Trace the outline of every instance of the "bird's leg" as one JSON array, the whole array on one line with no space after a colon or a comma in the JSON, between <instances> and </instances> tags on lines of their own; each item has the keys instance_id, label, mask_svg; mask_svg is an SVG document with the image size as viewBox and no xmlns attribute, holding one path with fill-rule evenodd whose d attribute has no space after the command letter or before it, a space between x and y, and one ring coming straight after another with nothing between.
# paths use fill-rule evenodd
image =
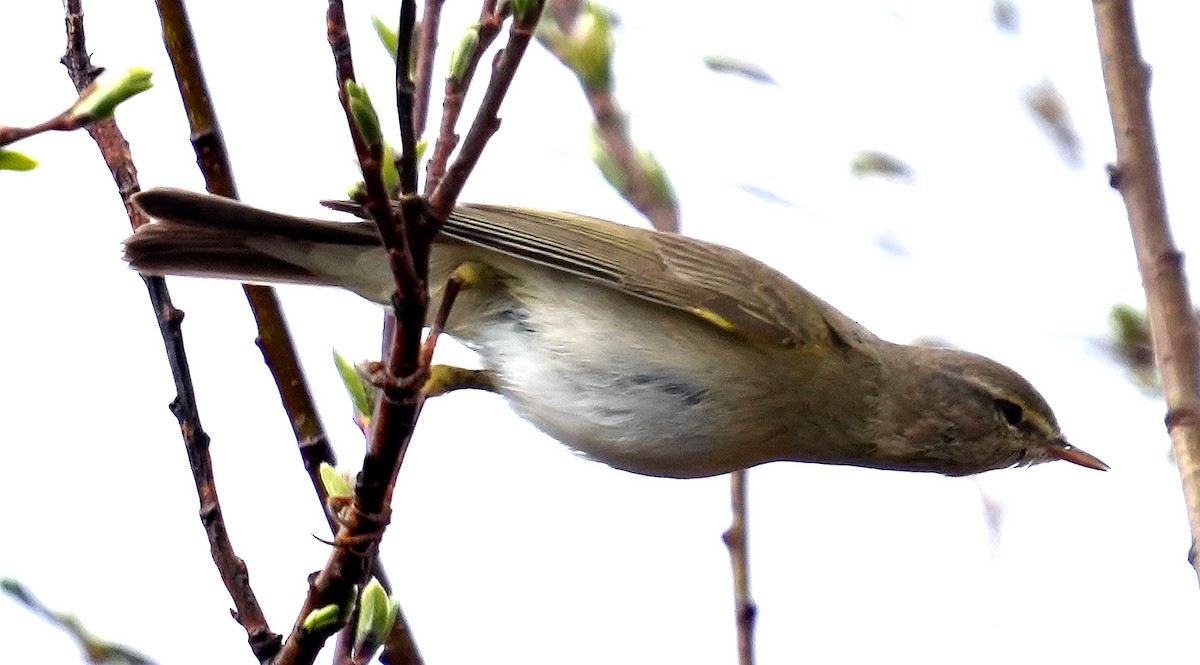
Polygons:
<instances>
[{"instance_id":1,"label":"bird's leg","mask_svg":"<svg viewBox=\"0 0 1200 665\"><path fill-rule=\"evenodd\" d=\"M487 370L479 369L469 369L447 365L433 365L430 369L429 377L423 388L426 398L442 395L459 389L477 389L496 393L498 387L493 373Z\"/></svg>"},{"instance_id":2,"label":"bird's leg","mask_svg":"<svg viewBox=\"0 0 1200 665\"><path fill-rule=\"evenodd\" d=\"M456 298L462 290L480 287L490 279L491 268L482 263L470 260L458 265L451 273L444 289L437 313L431 324L430 331L422 349L421 359L423 366L430 367L429 376L423 388L426 397L438 396L455 390L470 388L492 391L497 390L493 375L485 370L472 370L444 365L430 365L439 338L444 329Z\"/></svg>"}]
</instances>

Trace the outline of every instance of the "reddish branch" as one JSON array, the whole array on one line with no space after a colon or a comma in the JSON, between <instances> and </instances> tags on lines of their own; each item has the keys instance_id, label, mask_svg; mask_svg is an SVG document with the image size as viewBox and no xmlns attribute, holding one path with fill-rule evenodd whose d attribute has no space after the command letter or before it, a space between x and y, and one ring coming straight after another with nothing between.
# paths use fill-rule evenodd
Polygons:
<instances>
[{"instance_id":1,"label":"reddish branch","mask_svg":"<svg viewBox=\"0 0 1200 665\"><path fill-rule=\"evenodd\" d=\"M1110 182L1124 198L1146 296L1153 350L1167 405L1166 424L1180 473L1193 543L1188 557L1200 578L1200 353L1197 324L1182 267L1183 259L1173 240L1167 218L1164 195L1148 99L1149 68L1142 59L1129 0L1093 0L1103 72L1115 135L1117 163L1111 167Z\"/></svg>"},{"instance_id":2,"label":"reddish branch","mask_svg":"<svg viewBox=\"0 0 1200 665\"><path fill-rule=\"evenodd\" d=\"M616 99L611 85L593 85L579 77L596 123L596 131L616 165L625 177L627 185L621 195L647 219L655 229L668 232L678 232L680 225L678 208L673 199L659 195L629 134L626 117ZM591 11L589 4L574 0L552 0L549 13L564 33L571 33L576 22L584 12ZM565 53L548 40L542 40L543 45L569 69L574 70Z\"/></svg>"},{"instance_id":3,"label":"reddish branch","mask_svg":"<svg viewBox=\"0 0 1200 665\"><path fill-rule=\"evenodd\" d=\"M328 605L346 606L357 588L366 583L371 563L390 517L391 490L415 423L422 379L417 361L427 299L425 276L427 272L428 240L423 249L413 247L420 218L392 205L381 176L382 145L368 145L359 132L350 109L347 82L356 80L342 2L330 1L327 10L327 36L334 58L339 98L343 106L364 179L367 199L364 206L376 223L388 251L389 263L398 288L393 298L396 325L380 384L383 389L375 408L362 467L348 516L334 539L334 547L324 568L311 579L306 599L276 661L280 664L313 662L328 637L343 626L335 624L319 630L304 631L303 621L315 610ZM397 56L397 94L411 100L412 82L407 79L412 27L411 17L402 28ZM412 104L401 106L401 126L412 127ZM408 131L402 151L415 155L415 142ZM405 0L401 16L413 16L413 0ZM404 189L411 189L412 182L401 182Z\"/></svg>"},{"instance_id":4,"label":"reddish branch","mask_svg":"<svg viewBox=\"0 0 1200 665\"><path fill-rule=\"evenodd\" d=\"M640 212L649 219L655 229L674 232L679 230L678 208L672 202L663 202L661 196L657 195L629 134L626 119L610 90L587 90L586 96L596 121L597 133L622 171L636 176L628 179L628 189L621 194Z\"/></svg>"},{"instance_id":5,"label":"reddish branch","mask_svg":"<svg viewBox=\"0 0 1200 665\"><path fill-rule=\"evenodd\" d=\"M325 641L340 626L305 632L302 622L315 610L333 604L344 606L356 587L366 582L366 564L375 554L391 515L391 496L422 402L421 389L429 369L421 360L421 335L428 305L427 275L429 249L439 221L451 210L463 182L498 123L496 114L540 13L540 5L521 21L514 21L507 50L499 59L466 144L450 170L455 175L445 188L439 187L434 193L446 208L431 206L417 196L415 178L402 177L400 206L391 204L381 178L382 146L366 144L351 114L346 84L355 77L342 3L330 0L327 12L327 34L334 58L339 92L364 179L366 194L365 208L380 230L396 285L393 301L394 328L386 357L373 378L381 389L368 436L368 443L352 504L325 567L311 579L308 594L276 663L312 663ZM416 0L404 0L398 34L396 91L403 144L401 153L408 158L415 155L414 85L409 76L409 59ZM419 657L404 625L388 644L388 658ZM494 4L485 1L485 15L494 13ZM434 165L444 167L435 149ZM437 143L445 144L450 137L441 135Z\"/></svg>"},{"instance_id":6,"label":"reddish branch","mask_svg":"<svg viewBox=\"0 0 1200 665\"><path fill-rule=\"evenodd\" d=\"M623 194L659 231L678 232L680 224L678 209L673 200L653 195L654 187L630 139L624 116L612 92L611 85L589 87L581 75L581 81L593 112L600 137L605 143L628 188ZM731 524L722 537L729 552L732 570L739 665L751 665L754 661L754 633L758 608L750 595L747 507L748 471L740 470L731 474ZM551 0L546 10L563 32L570 32L581 13L589 10L579 0ZM543 44L568 68L572 68L563 52L555 50L550 40L543 40Z\"/></svg>"},{"instance_id":7,"label":"reddish branch","mask_svg":"<svg viewBox=\"0 0 1200 665\"><path fill-rule=\"evenodd\" d=\"M416 90L416 98L414 106L413 120L417 136L422 136L426 128L432 81L434 56L436 52L443 0L426 0L421 17L420 31L415 69L414 83Z\"/></svg>"},{"instance_id":8,"label":"reddish branch","mask_svg":"<svg viewBox=\"0 0 1200 665\"><path fill-rule=\"evenodd\" d=\"M244 291L258 328L257 343L275 383L296 438L306 470L315 489L324 501L324 494L317 469L322 461L335 465L336 459L311 393L275 291L269 287L245 285ZM224 141L202 69L199 54L182 0L159 0L158 5L166 48L171 60L189 122L194 150L209 191L224 196L237 196Z\"/></svg>"},{"instance_id":9,"label":"reddish branch","mask_svg":"<svg viewBox=\"0 0 1200 665\"><path fill-rule=\"evenodd\" d=\"M5 146L20 140L42 133L50 131L72 131L84 127L88 122L86 118L76 117L65 112L46 121L30 127L16 127L0 125L0 147Z\"/></svg>"},{"instance_id":10,"label":"reddish branch","mask_svg":"<svg viewBox=\"0 0 1200 665\"><path fill-rule=\"evenodd\" d=\"M66 0L64 5L67 40L67 51L59 61L66 67L79 96L76 104L56 116L36 125L28 127L14 127L0 125L0 147L47 131L73 131L85 127L97 142L103 136L107 142L120 135L111 119L94 122L87 115L71 113L84 97L84 93L105 69L93 65L85 49L85 35L81 2ZM110 143L100 146L106 159L111 155L115 159L120 157L121 146ZM103 151L105 147L111 148L108 152ZM128 208L128 196L124 200Z\"/></svg>"},{"instance_id":11,"label":"reddish branch","mask_svg":"<svg viewBox=\"0 0 1200 665\"><path fill-rule=\"evenodd\" d=\"M459 139L456 128L468 90L482 55L498 35L503 17L496 15L494 0L485 0L478 25L478 45L467 63L461 78L446 78L443 100L443 107L438 134L427 169L424 193L426 197L431 197L444 178L450 156L457 146Z\"/></svg>"},{"instance_id":12,"label":"reddish branch","mask_svg":"<svg viewBox=\"0 0 1200 665\"><path fill-rule=\"evenodd\" d=\"M494 59L490 78L478 111L456 158L446 172L444 179L437 183L429 202L434 217L441 219L448 215L487 143L500 126L499 109L515 75L518 66L532 38L544 5L544 0L539 0L525 16L514 18L506 46ZM464 81L469 81L484 47L483 31L481 27L479 46ZM449 102L450 81L447 85L447 106ZM444 136L439 136L438 144L442 143ZM485 10L491 4L485 1ZM464 83L462 95L467 91ZM431 164L430 173L436 168ZM427 193L430 183L426 184Z\"/></svg>"},{"instance_id":13,"label":"reddish branch","mask_svg":"<svg viewBox=\"0 0 1200 665\"><path fill-rule=\"evenodd\" d=\"M260 660L268 657L278 649L280 638L270 630L250 585L246 565L235 553L223 520L216 489L209 447L210 440L201 425L181 331L183 313L174 308L163 278L144 277L164 342L177 393L170 408L178 420L198 493L201 519L209 541L211 554L236 608L235 617L246 631L252 650ZM129 204L129 197L140 189L130 150L114 121L106 120L90 126L88 131L96 142L114 178L135 229L148 221ZM81 0L67 0L64 5L66 17L67 49L62 59L77 90L81 92L92 83L101 70L91 64L86 48Z\"/></svg>"}]
</instances>

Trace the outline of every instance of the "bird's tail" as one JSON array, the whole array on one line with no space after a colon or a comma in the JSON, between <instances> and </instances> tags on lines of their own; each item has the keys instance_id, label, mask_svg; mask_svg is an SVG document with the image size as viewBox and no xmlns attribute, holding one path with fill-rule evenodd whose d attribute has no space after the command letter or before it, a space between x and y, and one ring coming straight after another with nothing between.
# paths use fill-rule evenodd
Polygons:
<instances>
[{"instance_id":1,"label":"bird's tail","mask_svg":"<svg viewBox=\"0 0 1200 665\"><path fill-rule=\"evenodd\" d=\"M134 269L144 274L213 277L255 283L293 283L342 286L373 300L387 299L392 282L375 225L361 222L343 223L295 217L255 208L230 199L169 188L158 188L134 195L133 203L157 222L143 226L125 241L125 258Z\"/></svg>"}]
</instances>

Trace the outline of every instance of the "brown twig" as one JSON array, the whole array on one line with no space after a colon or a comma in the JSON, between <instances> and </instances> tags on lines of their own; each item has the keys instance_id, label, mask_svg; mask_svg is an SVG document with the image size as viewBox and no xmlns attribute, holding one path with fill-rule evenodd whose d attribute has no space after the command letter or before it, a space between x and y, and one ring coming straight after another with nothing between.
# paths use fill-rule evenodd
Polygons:
<instances>
[{"instance_id":1,"label":"brown twig","mask_svg":"<svg viewBox=\"0 0 1200 665\"><path fill-rule=\"evenodd\" d=\"M417 136L423 135L426 127L432 82L434 58L438 43L437 39L440 26L440 18L444 0L426 0L421 17L414 81L416 93L413 115L414 126Z\"/></svg>"},{"instance_id":2,"label":"brown twig","mask_svg":"<svg viewBox=\"0 0 1200 665\"><path fill-rule=\"evenodd\" d=\"M532 38L544 5L544 0L537 0L525 16L514 17L506 46L495 58L488 84L476 115L455 160L449 167L444 178L438 182L429 202L434 218L444 219L453 208L461 191L487 143L500 126L499 109L515 75L518 66ZM475 60L484 47L482 33Z\"/></svg>"},{"instance_id":3,"label":"brown twig","mask_svg":"<svg viewBox=\"0 0 1200 665\"><path fill-rule=\"evenodd\" d=\"M421 665L423 660L416 646L415 641L401 607L397 607L397 617L390 634L386 639L378 660L385 665Z\"/></svg>"},{"instance_id":4,"label":"brown twig","mask_svg":"<svg viewBox=\"0 0 1200 665\"><path fill-rule=\"evenodd\" d=\"M255 341L275 383L294 433L303 464L332 532L336 533L338 526L324 508L327 497L318 469L323 462L337 467L336 456L317 409L275 290L265 286L243 285L244 292L256 322L258 335ZM235 191L226 149L201 66L198 52L184 6L177 0L161 0L159 6L165 40L192 130L193 144L209 191L230 196ZM372 573L386 588L390 586L383 566L376 558L372 563Z\"/></svg>"},{"instance_id":5,"label":"brown twig","mask_svg":"<svg viewBox=\"0 0 1200 665\"><path fill-rule=\"evenodd\" d=\"M244 291L258 328L257 344L279 392L284 409L288 416L306 469L315 490L324 502L324 493L317 469L322 461L336 466L336 458L315 404L274 288L245 284ZM159 0L158 4L166 47L172 62L191 129L192 141L208 191L225 196L237 196L228 155L200 62L198 51L182 0Z\"/></svg>"},{"instance_id":6,"label":"brown twig","mask_svg":"<svg viewBox=\"0 0 1200 665\"><path fill-rule=\"evenodd\" d=\"M1167 217L1161 176L1148 101L1149 68L1142 59L1129 0L1093 0L1103 72L1115 135L1117 162L1110 170L1110 182L1124 198L1146 296L1153 349L1167 405L1166 423L1181 478L1192 538L1189 560L1200 578L1200 355L1197 324L1182 267L1182 255L1174 244Z\"/></svg>"},{"instance_id":7,"label":"brown twig","mask_svg":"<svg viewBox=\"0 0 1200 665\"><path fill-rule=\"evenodd\" d=\"M678 208L674 199L653 195L655 188L629 137L626 123L612 92L611 80L605 75L602 84L591 84L580 74L579 79L594 113L598 132L608 148L626 188L622 193L651 223L654 228L666 232L678 232L680 227ZM732 571L739 661L740 665L751 665L754 661L754 632L758 608L750 596L747 513L748 471L740 470L730 474L731 506L731 525L723 534L723 539L729 551ZM569 31L581 13L590 9L581 0L549 0L546 10L562 31ZM567 67L578 74L561 49L557 49L551 40L541 38L541 43Z\"/></svg>"},{"instance_id":8,"label":"brown twig","mask_svg":"<svg viewBox=\"0 0 1200 665\"><path fill-rule=\"evenodd\" d=\"M732 516L730 526L723 534L723 540L729 552L733 577L733 584L735 607L735 622L737 631L738 665L752 665L754 661L754 633L757 615L757 607L750 594L748 539L747 498L747 470L740 470L731 473L731 508Z\"/></svg>"},{"instance_id":9,"label":"brown twig","mask_svg":"<svg viewBox=\"0 0 1200 665\"><path fill-rule=\"evenodd\" d=\"M15 127L0 125L0 147L47 131L72 131L86 127L92 136L97 137L92 125L113 126L110 120L96 120L85 113L77 112L77 108L83 101L104 69L93 65L85 49L85 36L81 3L65 1L64 6L68 45L66 53L59 61L67 68L78 95L76 102L59 114L39 124L28 127Z\"/></svg>"},{"instance_id":10,"label":"brown twig","mask_svg":"<svg viewBox=\"0 0 1200 665\"><path fill-rule=\"evenodd\" d=\"M332 661L333 665L351 665L353 662L353 656L355 636L355 624L357 617L357 610L349 618L347 625L340 630L337 635L332 656Z\"/></svg>"},{"instance_id":11,"label":"brown twig","mask_svg":"<svg viewBox=\"0 0 1200 665\"><path fill-rule=\"evenodd\" d=\"M170 407L179 422L200 502L200 515L209 541L211 554L236 608L235 617L246 631L252 650L260 660L274 654L281 638L270 630L249 582L246 566L234 551L222 518L209 451L209 438L201 426L181 331L182 312L174 308L163 278L144 277L164 342L177 394ZM114 178L135 229L147 221L129 203L129 197L139 189L136 171L128 145L114 121L110 119L89 126L89 132L97 144ZM92 65L86 47L81 0L66 0L64 7L66 16L67 48L62 60L77 90L81 92L90 86L101 70Z\"/></svg>"},{"instance_id":12,"label":"brown twig","mask_svg":"<svg viewBox=\"0 0 1200 665\"><path fill-rule=\"evenodd\" d=\"M417 144L419 133L415 116L416 98L416 85L412 77L413 68L410 60L416 15L415 1L402 3L397 32L398 38L398 48L395 73L396 105L398 113L402 152L399 158L400 164L398 169L401 189L402 193L409 196L415 195L418 187L417 154Z\"/></svg>"},{"instance_id":13,"label":"brown twig","mask_svg":"<svg viewBox=\"0 0 1200 665\"><path fill-rule=\"evenodd\" d=\"M87 125L88 121L82 118L72 117L68 112L64 112L39 124L27 127L16 127L0 125L0 147L6 146L20 140L42 133L50 131L71 131L79 129Z\"/></svg>"},{"instance_id":14,"label":"brown twig","mask_svg":"<svg viewBox=\"0 0 1200 665\"><path fill-rule=\"evenodd\" d=\"M274 380L293 428L306 471L323 507L327 497L319 475L319 466L323 461L336 466L336 459L315 405L274 290L267 287L245 285L244 290L258 326L257 343ZM161 0L159 6L166 41L192 129L193 142L209 191L226 195L235 194L227 153L201 68L198 53L184 7L180 2ZM378 559L372 555L369 565L374 576L387 586L387 577ZM331 516L327 515L331 529L336 533L336 526Z\"/></svg>"},{"instance_id":15,"label":"brown twig","mask_svg":"<svg viewBox=\"0 0 1200 665\"><path fill-rule=\"evenodd\" d=\"M415 185L412 179L402 179L401 204L395 207L387 198L380 171L381 146L366 144L352 114L346 84L355 77L343 7L339 0L330 0L327 12L327 34L334 58L340 96L363 174L366 193L365 208L378 227L386 249L396 287L392 301L395 324L386 359L373 378L380 390L368 433L368 444L352 502L325 567L311 579L306 599L276 664L312 663L327 637L341 627L335 624L315 630L304 630L304 621L314 611L333 604L343 607L355 587L367 581L364 563L375 554L391 516L391 496L423 401L421 391L429 369L421 360L421 334L428 306L427 278L429 249L438 220L446 217L420 198L409 188ZM400 29L410 34L398 37L401 47L397 49L398 102L401 127L413 126L412 81L408 79L408 55L416 0L404 0ZM472 129L489 122L480 119L494 117L523 49L519 38L511 38L505 67L498 67ZM420 658L406 626L394 627L389 646L391 657ZM531 33L541 4L513 26L513 32ZM447 189L442 198L452 207L459 189ZM485 140L467 138L474 150L481 150ZM495 4L486 0L485 12Z\"/></svg>"},{"instance_id":16,"label":"brown twig","mask_svg":"<svg viewBox=\"0 0 1200 665\"><path fill-rule=\"evenodd\" d=\"M312 663L330 634L342 627L336 624L317 630L304 630L303 623L312 611L332 604L344 606L356 587L366 583L369 561L374 557L390 516L391 493L418 415L423 374L419 362L420 337L428 301L426 282L431 235L422 233L423 209L415 193L415 160L402 181L402 205L393 207L381 177L382 145L367 145L352 115L347 85L355 76L343 6L338 0L330 0L327 11L327 36L334 58L339 95L358 157L367 195L365 206L381 232L397 289L393 297L393 312L396 322L380 382L381 389L371 422L366 451L351 505L325 567L310 580L308 594L291 632L285 641L277 663ZM408 66L416 0L406 0L402 3L397 64L397 98L406 159L415 159L412 87ZM417 654L414 643L410 652Z\"/></svg>"},{"instance_id":17,"label":"brown twig","mask_svg":"<svg viewBox=\"0 0 1200 665\"><path fill-rule=\"evenodd\" d=\"M112 664L117 665L157 665L156 661L132 648L121 644L105 640L89 632L73 614L53 610L43 604L18 582L9 578L0 578L0 590L52 624L66 632L79 644L86 662L96 665Z\"/></svg>"},{"instance_id":18,"label":"brown twig","mask_svg":"<svg viewBox=\"0 0 1200 665\"><path fill-rule=\"evenodd\" d=\"M597 132L610 154L622 170L636 176L628 179L628 190L621 192L631 205L649 219L655 229L674 232L679 230L678 208L673 198L663 200L649 184L650 179L629 134L626 118L610 90L584 90L595 119Z\"/></svg>"},{"instance_id":19,"label":"brown twig","mask_svg":"<svg viewBox=\"0 0 1200 665\"><path fill-rule=\"evenodd\" d=\"M419 34L413 85L415 97L413 101L412 124L415 139L419 139L425 132L430 98L433 65L436 53L439 27L443 0L426 0L419 25ZM388 354L395 331L395 317L389 311L384 317L381 353ZM404 154L416 155L416 148L403 147ZM399 65L399 53L397 53L397 74L401 71ZM400 29L397 39L404 31Z\"/></svg>"},{"instance_id":20,"label":"brown twig","mask_svg":"<svg viewBox=\"0 0 1200 665\"><path fill-rule=\"evenodd\" d=\"M456 129L466 96L481 57L499 33L502 23L502 17L496 14L494 0L485 0L478 26L478 41L474 52L459 77L450 77L446 79L443 97L443 109L440 121L439 132L428 163L424 191L425 197L431 197L445 176L451 155L458 144L459 140Z\"/></svg>"},{"instance_id":21,"label":"brown twig","mask_svg":"<svg viewBox=\"0 0 1200 665\"><path fill-rule=\"evenodd\" d=\"M234 618L246 629L252 651L261 661L279 649L280 637L269 628L251 587L246 565L234 552L225 526L216 488L207 434L201 428L185 355L169 353L168 357L176 382L177 396L170 406L179 421L200 501L200 516L210 543L211 554L236 608ZM182 352L182 313L172 306L164 279L145 278L153 301L162 305L157 308L159 326L168 347L177 346Z\"/></svg>"},{"instance_id":22,"label":"brown twig","mask_svg":"<svg viewBox=\"0 0 1200 665\"><path fill-rule=\"evenodd\" d=\"M678 206L673 196L665 195L655 184L630 136L626 117L615 97L610 75L599 76L592 80L574 67L564 49L567 40L557 42L539 36L542 45L577 75L596 122L595 130L607 153L624 177L618 192L646 218L656 230L668 232L678 232L680 225ZM590 4L576 0L552 0L549 13L564 34L569 34L581 14L590 10Z\"/></svg>"}]
</instances>

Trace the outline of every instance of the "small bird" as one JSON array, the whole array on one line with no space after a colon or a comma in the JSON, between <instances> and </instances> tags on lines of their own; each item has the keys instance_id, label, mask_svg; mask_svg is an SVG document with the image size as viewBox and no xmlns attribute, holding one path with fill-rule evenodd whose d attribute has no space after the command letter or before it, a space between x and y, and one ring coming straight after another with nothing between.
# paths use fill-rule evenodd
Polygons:
<instances>
[{"instance_id":1,"label":"small bird","mask_svg":"<svg viewBox=\"0 0 1200 665\"><path fill-rule=\"evenodd\" d=\"M430 262L431 312L435 311L451 274L462 278L464 287L453 304L444 331L480 354L482 372L435 366L426 391L436 394L459 388L481 388L502 394L519 415L543 432L590 458L636 474L681 478L713 476L773 461L793 461L960 475L1058 460L1106 471L1103 461L1067 443L1047 402L1021 375L997 362L965 351L896 344L881 339L774 269L736 250L686 237L631 227L583 216L488 205L456 207L434 242ZM375 224L368 222L335 222L293 217L254 208L227 198L166 188L139 193L132 201L155 221L125 240L126 260L140 273L224 278L256 283L295 283L339 286L380 304L388 303L395 287Z\"/></svg>"}]
</instances>

